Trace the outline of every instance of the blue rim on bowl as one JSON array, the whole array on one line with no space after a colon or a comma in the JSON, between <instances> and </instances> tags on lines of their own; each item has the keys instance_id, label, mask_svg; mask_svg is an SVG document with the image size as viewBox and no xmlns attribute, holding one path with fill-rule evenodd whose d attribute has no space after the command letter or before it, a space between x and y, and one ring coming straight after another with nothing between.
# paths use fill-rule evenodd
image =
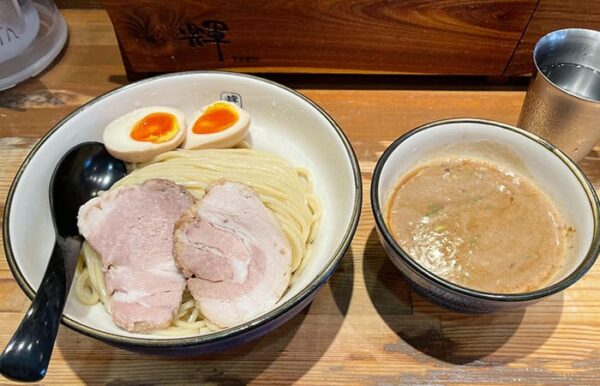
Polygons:
<instances>
[{"instance_id":1,"label":"blue rim on bowl","mask_svg":"<svg viewBox=\"0 0 600 386\"><path fill-rule=\"evenodd\" d=\"M592 267L600 252L600 237L599 233L600 219L600 202L593 186L579 167L560 150L542 138L516 127L489 120L466 118L457 118L436 121L418 127L406 133L394 141L383 153L376 164L373 174L370 194L372 210L375 218L375 222L381 235L394 251L413 271L446 289L475 298L488 301L525 302L535 300L561 291L573 284L579 279ZM423 130L450 123L476 123L490 125L517 133L540 144L557 157L568 167L575 176L586 193L592 212L594 221L593 230L593 238L589 249L583 260L573 272L561 281L541 289L525 293L513 294L494 293L479 291L458 285L447 280L426 269L414 260L409 255L393 238L384 220L384 211L379 199L378 188L382 171L387 160L397 147L409 138Z\"/></svg>"},{"instance_id":2,"label":"blue rim on bowl","mask_svg":"<svg viewBox=\"0 0 600 386\"><path fill-rule=\"evenodd\" d=\"M155 348L181 348L199 346L205 343L216 344L222 341L229 340L274 321L296 307L306 302L313 293L327 281L346 252L357 229L362 203L362 186L360 168L354 151L348 139L336 122L321 108L309 98L290 88L269 80L251 75L222 71L188 71L157 76L129 84L103 94L83 105L64 118L51 129L33 148L20 167L10 187L7 198L3 218L3 241L8 263L14 277L21 288L31 300L35 295L35 291L27 281L16 263L11 244L8 225L14 193L21 177L29 162L46 140L74 116L98 102L107 98L123 90L160 79L192 74L219 74L247 78L257 81L266 83L284 90L300 98L311 106L329 122L343 144L352 167L353 177L355 186L354 193L353 211L342 240L335 251L332 257L319 274L304 288L300 292L284 303L269 312L241 325L207 335L166 339L128 337L98 330L85 325L63 314L62 323L75 330L86 335L118 345Z\"/></svg>"}]
</instances>

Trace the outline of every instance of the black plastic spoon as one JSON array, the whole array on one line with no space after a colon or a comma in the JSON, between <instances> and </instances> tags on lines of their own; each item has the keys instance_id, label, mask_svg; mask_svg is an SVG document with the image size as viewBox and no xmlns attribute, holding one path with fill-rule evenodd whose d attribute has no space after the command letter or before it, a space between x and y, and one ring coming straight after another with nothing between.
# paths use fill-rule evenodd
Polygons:
<instances>
[{"instance_id":1,"label":"black plastic spoon","mask_svg":"<svg viewBox=\"0 0 600 386\"><path fill-rule=\"evenodd\" d=\"M82 241L77 228L77 215L79 207L100 192L108 189L117 181L126 175L126 169L123 162L111 156L100 142L87 142L72 148L60 161L54 172L50 184L50 205L56 233L56 241L44 276L31 305L20 325L0 357L0 373L10 379L22 381L38 381L45 376L69 290L71 286Z\"/></svg>"}]
</instances>

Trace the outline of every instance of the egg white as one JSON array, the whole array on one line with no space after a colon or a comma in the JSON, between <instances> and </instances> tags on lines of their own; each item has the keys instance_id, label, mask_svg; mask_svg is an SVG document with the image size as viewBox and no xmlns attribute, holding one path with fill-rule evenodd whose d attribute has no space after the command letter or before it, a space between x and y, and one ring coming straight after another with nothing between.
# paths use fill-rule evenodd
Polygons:
<instances>
[{"instance_id":1,"label":"egg white","mask_svg":"<svg viewBox=\"0 0 600 386\"><path fill-rule=\"evenodd\" d=\"M251 121L250 114L245 110L232 103L223 101L217 101L205 106L199 111L192 114L187 126L187 133L182 147L185 149L200 149L211 148L215 149L232 147L242 141L249 129ZM192 131L194 124L207 108L217 103L224 103L234 108L238 114L238 121L230 127L220 132L207 134L197 134Z\"/></svg>"},{"instance_id":2,"label":"egg white","mask_svg":"<svg viewBox=\"0 0 600 386\"><path fill-rule=\"evenodd\" d=\"M186 121L185 114L180 110L164 106L151 106L137 109L122 116L114 120L106 126L103 135L103 141L109 152L115 157L127 162L135 163L148 161L160 154L178 147L184 140L186 132ZM174 137L168 141L157 143L133 140L130 134L135 125L146 116L150 114L160 112L169 113L175 117L178 127L178 131Z\"/></svg>"}]
</instances>

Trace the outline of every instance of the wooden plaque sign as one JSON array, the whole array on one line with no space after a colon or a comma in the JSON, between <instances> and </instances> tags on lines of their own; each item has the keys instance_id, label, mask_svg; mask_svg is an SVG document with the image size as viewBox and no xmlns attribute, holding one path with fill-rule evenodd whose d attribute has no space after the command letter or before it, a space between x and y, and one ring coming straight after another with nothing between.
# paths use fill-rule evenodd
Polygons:
<instances>
[{"instance_id":1,"label":"wooden plaque sign","mask_svg":"<svg viewBox=\"0 0 600 386\"><path fill-rule=\"evenodd\" d=\"M129 1L104 0L104 4L114 25L128 74L133 77L155 73L199 69L234 69L253 72L396 73L431 74L502 75L535 7L536 0L482 0L475 2L467 0L404 0L390 1L368 0L242 0L166 1L133 0Z\"/></svg>"}]
</instances>

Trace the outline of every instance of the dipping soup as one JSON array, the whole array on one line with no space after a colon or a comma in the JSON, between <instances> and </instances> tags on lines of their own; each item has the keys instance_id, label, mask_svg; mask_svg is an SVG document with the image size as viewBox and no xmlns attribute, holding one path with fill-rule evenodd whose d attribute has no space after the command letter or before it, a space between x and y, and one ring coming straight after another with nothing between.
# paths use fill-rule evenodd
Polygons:
<instances>
[{"instance_id":1,"label":"dipping soup","mask_svg":"<svg viewBox=\"0 0 600 386\"><path fill-rule=\"evenodd\" d=\"M451 159L434 161L421 165L400 178L389 199L385 219L393 237L404 250L417 262L440 277L464 287L491 293L524 293L541 288L549 284L561 269L572 250L570 239L574 230L564 225L560 212L550 198L525 176L506 170L487 161L472 159Z\"/></svg>"}]
</instances>

